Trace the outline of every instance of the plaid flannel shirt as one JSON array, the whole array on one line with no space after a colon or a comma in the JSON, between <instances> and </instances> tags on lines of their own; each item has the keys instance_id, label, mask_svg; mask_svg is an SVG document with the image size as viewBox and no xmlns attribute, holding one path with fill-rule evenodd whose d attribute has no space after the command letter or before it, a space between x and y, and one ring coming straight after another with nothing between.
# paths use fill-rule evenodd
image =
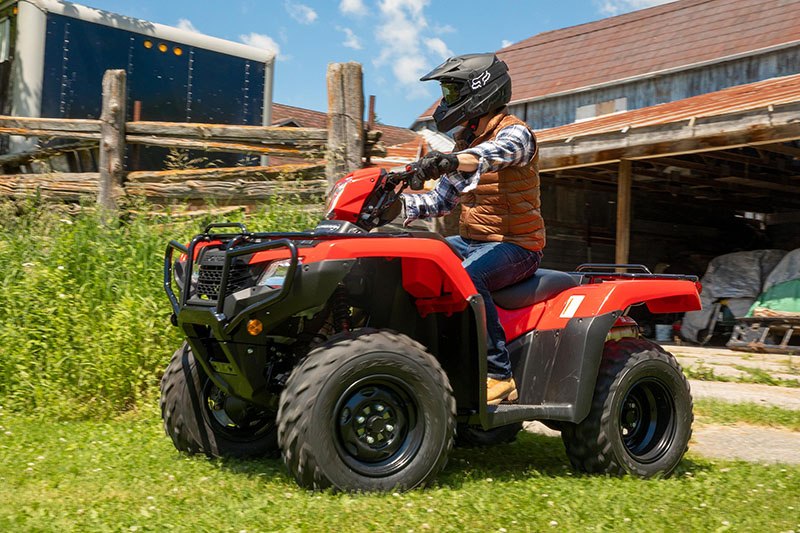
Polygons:
<instances>
[{"instance_id":1,"label":"plaid flannel shirt","mask_svg":"<svg viewBox=\"0 0 800 533\"><path fill-rule=\"evenodd\" d=\"M470 173L458 171L442 176L430 192L418 194L402 194L406 225L414 220L442 216L448 214L459 203L460 195L476 188L480 180L481 175L487 172L495 172L507 167L528 164L534 155L536 148L536 141L529 129L521 125L511 125L502 129L493 140L489 140L455 154L465 153L474 155L479 159L477 171Z\"/></svg>"}]
</instances>

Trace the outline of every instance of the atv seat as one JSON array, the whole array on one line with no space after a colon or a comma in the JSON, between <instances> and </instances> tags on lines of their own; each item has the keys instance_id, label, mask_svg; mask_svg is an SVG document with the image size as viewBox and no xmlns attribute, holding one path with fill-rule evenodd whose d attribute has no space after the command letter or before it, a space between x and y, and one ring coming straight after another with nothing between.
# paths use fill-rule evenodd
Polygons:
<instances>
[{"instance_id":1,"label":"atv seat","mask_svg":"<svg viewBox=\"0 0 800 533\"><path fill-rule=\"evenodd\" d=\"M500 307L506 309L516 309L523 308L548 299L567 289L577 286L578 282L570 275L564 272L546 269L538 269L532 276L515 284L493 292L492 297L495 303Z\"/></svg>"}]
</instances>

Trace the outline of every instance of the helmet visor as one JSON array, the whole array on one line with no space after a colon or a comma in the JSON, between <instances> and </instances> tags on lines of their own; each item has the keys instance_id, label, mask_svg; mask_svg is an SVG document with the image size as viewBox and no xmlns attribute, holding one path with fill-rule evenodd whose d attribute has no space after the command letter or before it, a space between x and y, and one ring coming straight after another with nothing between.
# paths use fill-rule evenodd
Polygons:
<instances>
[{"instance_id":1,"label":"helmet visor","mask_svg":"<svg viewBox=\"0 0 800 533\"><path fill-rule=\"evenodd\" d=\"M442 83L441 86L444 101L449 105L451 105L458 101L460 97L460 85L452 83Z\"/></svg>"}]
</instances>

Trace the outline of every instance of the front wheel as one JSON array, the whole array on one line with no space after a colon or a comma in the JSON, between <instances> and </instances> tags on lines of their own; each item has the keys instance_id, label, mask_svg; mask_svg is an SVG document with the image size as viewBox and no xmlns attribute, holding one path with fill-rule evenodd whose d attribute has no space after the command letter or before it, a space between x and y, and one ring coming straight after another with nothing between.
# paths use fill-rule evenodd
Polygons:
<instances>
[{"instance_id":1,"label":"front wheel","mask_svg":"<svg viewBox=\"0 0 800 533\"><path fill-rule=\"evenodd\" d=\"M313 350L293 372L282 394L278 416L279 431L278 438L287 467L301 486L316 489L332 488L345 491L374 491L405 490L430 483L444 466L453 443L455 424L455 403L449 382L438 361L419 344L406 336L392 332L365 329L353 334L346 333Z\"/></svg>"},{"instance_id":2,"label":"front wheel","mask_svg":"<svg viewBox=\"0 0 800 533\"><path fill-rule=\"evenodd\" d=\"M646 340L627 338L606 343L589 415L580 424L563 424L562 435L568 457L575 468L583 472L619 475L627 473L645 478L658 475L667 476L674 470L686 452L692 431L693 405L688 382L674 357L659 346Z\"/></svg>"},{"instance_id":3,"label":"front wheel","mask_svg":"<svg viewBox=\"0 0 800 533\"><path fill-rule=\"evenodd\" d=\"M190 453L202 453L215 457L253 457L276 454L277 448L275 413L226 394L211 381L199 366L189 345L185 344L174 354L162 379L160 404L165 431L179 451Z\"/></svg>"}]
</instances>

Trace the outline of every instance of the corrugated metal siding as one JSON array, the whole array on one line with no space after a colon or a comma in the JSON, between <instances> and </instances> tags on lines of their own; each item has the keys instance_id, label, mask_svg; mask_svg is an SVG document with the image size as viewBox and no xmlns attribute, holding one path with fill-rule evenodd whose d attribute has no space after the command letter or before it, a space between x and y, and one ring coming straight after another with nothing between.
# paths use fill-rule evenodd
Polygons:
<instances>
[{"instance_id":1,"label":"corrugated metal siding","mask_svg":"<svg viewBox=\"0 0 800 533\"><path fill-rule=\"evenodd\" d=\"M626 97L629 111L718 91L729 87L751 83L775 77L800 73L800 46L758 56L745 58L689 71L666 75L607 88L511 106L511 113L523 119L535 129L545 129L573 123L578 106L588 105Z\"/></svg>"}]
</instances>

